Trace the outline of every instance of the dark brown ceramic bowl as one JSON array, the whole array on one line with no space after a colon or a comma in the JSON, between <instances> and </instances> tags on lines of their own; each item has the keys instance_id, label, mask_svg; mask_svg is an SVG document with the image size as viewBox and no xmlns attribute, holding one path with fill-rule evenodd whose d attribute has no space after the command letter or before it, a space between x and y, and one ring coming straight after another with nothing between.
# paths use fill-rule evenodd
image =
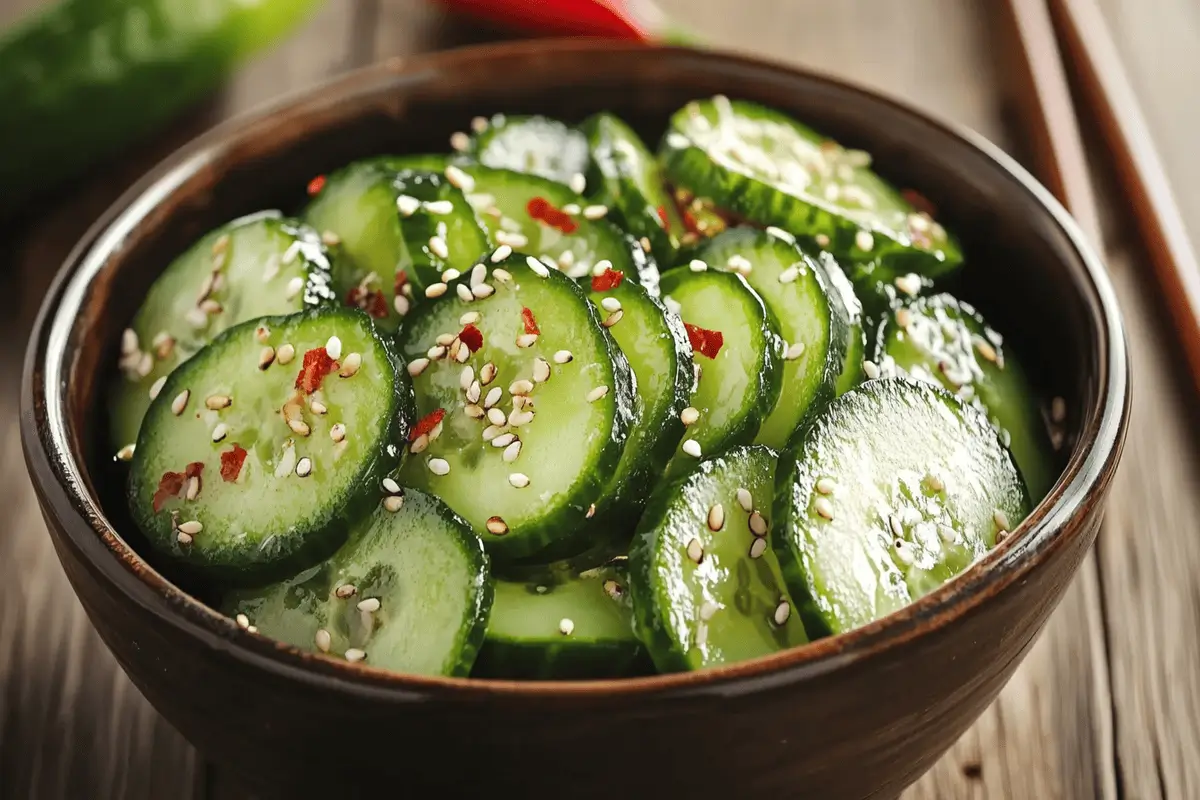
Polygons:
<instances>
[{"instance_id":1,"label":"dark brown ceramic bowl","mask_svg":"<svg viewBox=\"0 0 1200 800\"><path fill-rule=\"evenodd\" d=\"M449 52L365 69L214 131L170 159L123 197L74 250L44 303L26 361L22 412L25 453L60 560L95 626L140 690L199 749L261 794L346 796L385 779L396 795L459 796L471 791L527 797L892 797L926 770L995 697L1033 642L1093 541L1125 431L1130 398L1126 347L1114 295L1101 264L1062 208L1028 174L987 142L881 97L821 76L728 55L585 41L539 42ZM447 136L479 113L543 112L574 121L600 109L614 110L656 141L669 114L688 100L720 92L780 107L846 143L872 152L883 175L926 194L962 239L972 262L955 288L1005 331L1045 392L1067 398L1070 433L1062 478L1017 535L950 584L877 624L795 650L703 673L584 683L519 683L407 677L305 654L245 632L166 581L126 543L131 535L99 421L100 388L116 362L119 336L147 287L169 259L202 232L235 216L268 206L298 207L307 180L361 155L446 149Z\"/></svg>"}]
</instances>

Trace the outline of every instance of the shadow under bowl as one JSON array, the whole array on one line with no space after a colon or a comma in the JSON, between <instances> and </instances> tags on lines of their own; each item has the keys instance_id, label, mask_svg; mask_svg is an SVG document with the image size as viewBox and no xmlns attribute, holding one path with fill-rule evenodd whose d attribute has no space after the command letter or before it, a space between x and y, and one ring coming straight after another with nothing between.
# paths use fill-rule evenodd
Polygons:
<instances>
[{"instance_id":1,"label":"shadow under bowl","mask_svg":"<svg viewBox=\"0 0 1200 800\"><path fill-rule=\"evenodd\" d=\"M1118 308L1102 265L1063 209L1022 168L982 139L876 95L822 76L727 54L566 39L471 48L363 69L219 128L182 150L134 187L95 225L66 261L44 303L26 359L21 427L27 462L59 557L92 622L139 689L200 750L262 796L359 794L366 785L455 796L471 791L583 797L892 797L922 774L992 701L1030 647L1093 542L1125 433L1130 402L1127 354ZM897 613L859 630L760 659L699 673L580 683L528 683L408 677L304 653L245 632L172 584L138 554L100 419L104 384L117 360L120 335L148 286L172 257L212 226L263 207L299 208L307 180L358 157L385 152L445 151L448 136L477 114L539 112L575 121L596 110L614 110L654 142L671 112L689 100L718 93L758 101L791 113L846 144L870 151L880 172L900 186L916 187L935 204L972 259L953 288L1005 332L1043 393L1067 399L1068 450L1057 486L1015 535L953 582Z\"/></svg>"}]
</instances>

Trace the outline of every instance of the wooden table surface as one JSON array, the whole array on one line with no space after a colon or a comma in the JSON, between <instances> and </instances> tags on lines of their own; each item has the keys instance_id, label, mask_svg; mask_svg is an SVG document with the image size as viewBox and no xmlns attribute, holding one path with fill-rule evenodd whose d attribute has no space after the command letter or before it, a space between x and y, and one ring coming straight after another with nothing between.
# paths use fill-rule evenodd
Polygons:
<instances>
[{"instance_id":1,"label":"wooden table surface","mask_svg":"<svg viewBox=\"0 0 1200 800\"><path fill-rule=\"evenodd\" d=\"M1093 178L1100 195L1107 260L1122 302L1134 360L1134 422L1098 546L1039 642L997 701L905 798L1198 798L1200 791L1200 486L1195 405L1146 266L1125 222L1127 213L1108 173L1097 165ZM0 438L0 787L0 798L214 798L238 795L138 694L95 635L56 561L25 474L16 425L18 378L27 332L45 287L72 243L118 193L156 161L211 123L278 95L379 58L411 54L485 36L482 31L449 21L417 0L330 0L318 17L287 44L242 71L221 96L156 138L55 197L0 236L6 246L0 273L0 295L18 301L0 320ZM661 4L722 45L836 73L898 95L936 114L968 124L1019 156L1024 155L1001 65L998 26L980 0L665 0ZM1195 125L1200 119L1200 7L1188 0L1103 0L1103 4L1195 240L1200 241L1200 159L1195 156ZM0 26L44 0L0 0Z\"/></svg>"}]
</instances>

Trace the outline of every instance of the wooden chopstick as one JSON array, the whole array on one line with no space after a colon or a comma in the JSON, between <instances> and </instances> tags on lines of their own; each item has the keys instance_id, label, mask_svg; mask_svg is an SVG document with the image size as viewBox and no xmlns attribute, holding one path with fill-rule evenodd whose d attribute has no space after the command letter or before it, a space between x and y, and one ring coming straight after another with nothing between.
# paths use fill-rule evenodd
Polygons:
<instances>
[{"instance_id":1,"label":"wooden chopstick","mask_svg":"<svg viewBox=\"0 0 1200 800\"><path fill-rule=\"evenodd\" d=\"M1094 0L1050 0L1051 16L1065 50L1085 107L1097 122L1124 194L1128 198L1138 229L1188 361L1192 378L1200 389L1200 268L1183 220L1173 196L1163 166L1150 137L1149 130L1101 10Z\"/></svg>"},{"instance_id":2,"label":"wooden chopstick","mask_svg":"<svg viewBox=\"0 0 1200 800\"><path fill-rule=\"evenodd\" d=\"M1019 50L1005 72L1017 82L1009 88L1020 107L1020 117L1027 128L1026 135L1032 147L1033 171L1070 212L1097 248L1102 246L1101 229L1084 146L1075 114L1066 73L1055 36L1054 26L1045 0L1009 0L1003 7L1004 19Z\"/></svg>"}]
</instances>

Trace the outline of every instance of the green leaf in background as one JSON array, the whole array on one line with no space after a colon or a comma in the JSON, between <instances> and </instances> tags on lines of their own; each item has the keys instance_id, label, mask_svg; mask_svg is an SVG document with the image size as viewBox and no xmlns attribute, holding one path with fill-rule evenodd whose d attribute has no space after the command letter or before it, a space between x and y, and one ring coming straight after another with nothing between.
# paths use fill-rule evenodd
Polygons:
<instances>
[{"instance_id":1,"label":"green leaf in background","mask_svg":"<svg viewBox=\"0 0 1200 800\"><path fill-rule=\"evenodd\" d=\"M254 54L274 44L309 17L322 0L60 0L46 10L29 16L0 37L0 194L0 217L10 212L44 190L48 190L166 122L216 89L233 70Z\"/></svg>"}]
</instances>

